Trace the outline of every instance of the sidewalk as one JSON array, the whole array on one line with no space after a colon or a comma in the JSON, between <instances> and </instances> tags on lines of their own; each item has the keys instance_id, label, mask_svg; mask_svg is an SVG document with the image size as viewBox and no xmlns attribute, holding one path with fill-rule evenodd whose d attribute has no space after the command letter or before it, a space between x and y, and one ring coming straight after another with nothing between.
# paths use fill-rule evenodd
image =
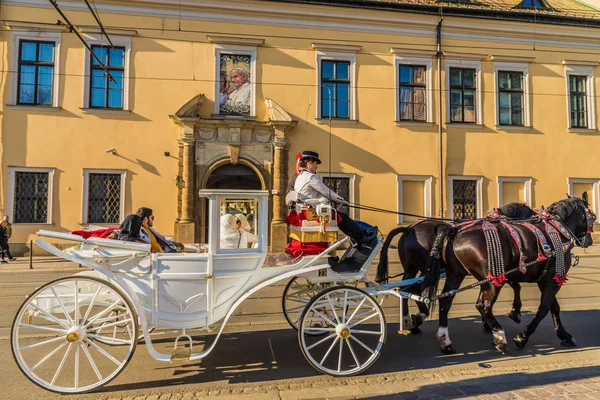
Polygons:
<instances>
[{"instance_id":1,"label":"sidewalk","mask_svg":"<svg viewBox=\"0 0 600 400\"><path fill-rule=\"evenodd\" d=\"M0 264L0 273L18 273L26 271L33 272L43 272L78 271L85 270L87 267L81 267L77 264L71 262L54 256L36 256L32 257L32 269L30 269L30 264L29 257L18 257L16 261L10 262L7 264ZM600 243L593 245L586 249L575 247L572 253L583 258L600 258ZM395 259L397 256L396 249L391 249L395 254Z\"/></svg>"}]
</instances>

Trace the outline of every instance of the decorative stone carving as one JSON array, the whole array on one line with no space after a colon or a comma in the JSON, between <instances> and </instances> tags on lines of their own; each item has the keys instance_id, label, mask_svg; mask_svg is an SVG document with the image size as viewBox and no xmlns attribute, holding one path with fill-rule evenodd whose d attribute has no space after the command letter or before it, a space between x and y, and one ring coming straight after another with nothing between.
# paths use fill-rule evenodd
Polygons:
<instances>
[{"instance_id":1,"label":"decorative stone carving","mask_svg":"<svg viewBox=\"0 0 600 400\"><path fill-rule=\"evenodd\" d=\"M254 130L253 133L253 141L255 141L261 143L268 143L271 139L271 132L266 130Z\"/></svg>"},{"instance_id":2,"label":"decorative stone carving","mask_svg":"<svg viewBox=\"0 0 600 400\"><path fill-rule=\"evenodd\" d=\"M232 144L241 144L241 129L239 128L230 127L230 138L229 142Z\"/></svg>"},{"instance_id":3,"label":"decorative stone carving","mask_svg":"<svg viewBox=\"0 0 600 400\"><path fill-rule=\"evenodd\" d=\"M199 94L190 100L175 113L176 116L182 118L188 117L189 118L196 118L200 116L200 110L205 96L203 94Z\"/></svg>"},{"instance_id":4,"label":"decorative stone carving","mask_svg":"<svg viewBox=\"0 0 600 400\"><path fill-rule=\"evenodd\" d=\"M203 140L212 140L215 136L216 132L216 128L209 127L207 128L197 128L196 130L196 134Z\"/></svg>"}]
</instances>

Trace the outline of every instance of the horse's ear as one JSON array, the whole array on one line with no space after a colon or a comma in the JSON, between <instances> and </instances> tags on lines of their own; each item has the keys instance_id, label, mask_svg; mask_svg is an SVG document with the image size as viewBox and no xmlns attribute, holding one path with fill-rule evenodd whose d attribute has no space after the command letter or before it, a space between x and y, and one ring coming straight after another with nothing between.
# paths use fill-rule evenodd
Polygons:
<instances>
[{"instance_id":1,"label":"horse's ear","mask_svg":"<svg viewBox=\"0 0 600 400\"><path fill-rule=\"evenodd\" d=\"M568 199L572 198L571 197L571 194L570 196L567 192L566 194Z\"/></svg>"},{"instance_id":2,"label":"horse's ear","mask_svg":"<svg viewBox=\"0 0 600 400\"><path fill-rule=\"evenodd\" d=\"M582 199L583 199L586 205L589 205L588 199L588 195L586 190L582 195Z\"/></svg>"}]
</instances>

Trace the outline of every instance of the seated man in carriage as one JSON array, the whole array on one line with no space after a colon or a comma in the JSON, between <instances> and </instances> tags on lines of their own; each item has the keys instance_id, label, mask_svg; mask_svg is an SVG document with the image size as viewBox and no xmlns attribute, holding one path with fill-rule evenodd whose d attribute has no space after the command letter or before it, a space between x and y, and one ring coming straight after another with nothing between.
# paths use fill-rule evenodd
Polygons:
<instances>
[{"instance_id":1,"label":"seated man in carriage","mask_svg":"<svg viewBox=\"0 0 600 400\"><path fill-rule=\"evenodd\" d=\"M305 202L308 200L316 200L324 198L336 203L343 204L349 204L345 199L327 187L316 173L319 165L321 162L318 153L311 151L304 151L299 158L298 165L300 172L297 177L294 184L294 192L291 192L286 198L286 202L295 201ZM362 228L344 212L337 212L337 225L339 229L353 240L358 247L358 251L367 257L371 253L377 243L377 227L367 230Z\"/></svg>"}]
</instances>

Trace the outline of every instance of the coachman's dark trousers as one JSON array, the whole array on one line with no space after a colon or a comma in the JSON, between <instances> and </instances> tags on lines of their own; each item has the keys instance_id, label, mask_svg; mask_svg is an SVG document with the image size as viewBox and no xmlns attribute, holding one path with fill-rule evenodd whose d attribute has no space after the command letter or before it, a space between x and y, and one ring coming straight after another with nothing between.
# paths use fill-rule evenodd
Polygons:
<instances>
[{"instance_id":1,"label":"coachman's dark trousers","mask_svg":"<svg viewBox=\"0 0 600 400\"><path fill-rule=\"evenodd\" d=\"M354 240L358 242L365 238L369 233L364 229L359 227L357 223L344 212L338 212L338 214L341 218L341 220L338 224L338 228L346 235L350 237Z\"/></svg>"}]
</instances>

